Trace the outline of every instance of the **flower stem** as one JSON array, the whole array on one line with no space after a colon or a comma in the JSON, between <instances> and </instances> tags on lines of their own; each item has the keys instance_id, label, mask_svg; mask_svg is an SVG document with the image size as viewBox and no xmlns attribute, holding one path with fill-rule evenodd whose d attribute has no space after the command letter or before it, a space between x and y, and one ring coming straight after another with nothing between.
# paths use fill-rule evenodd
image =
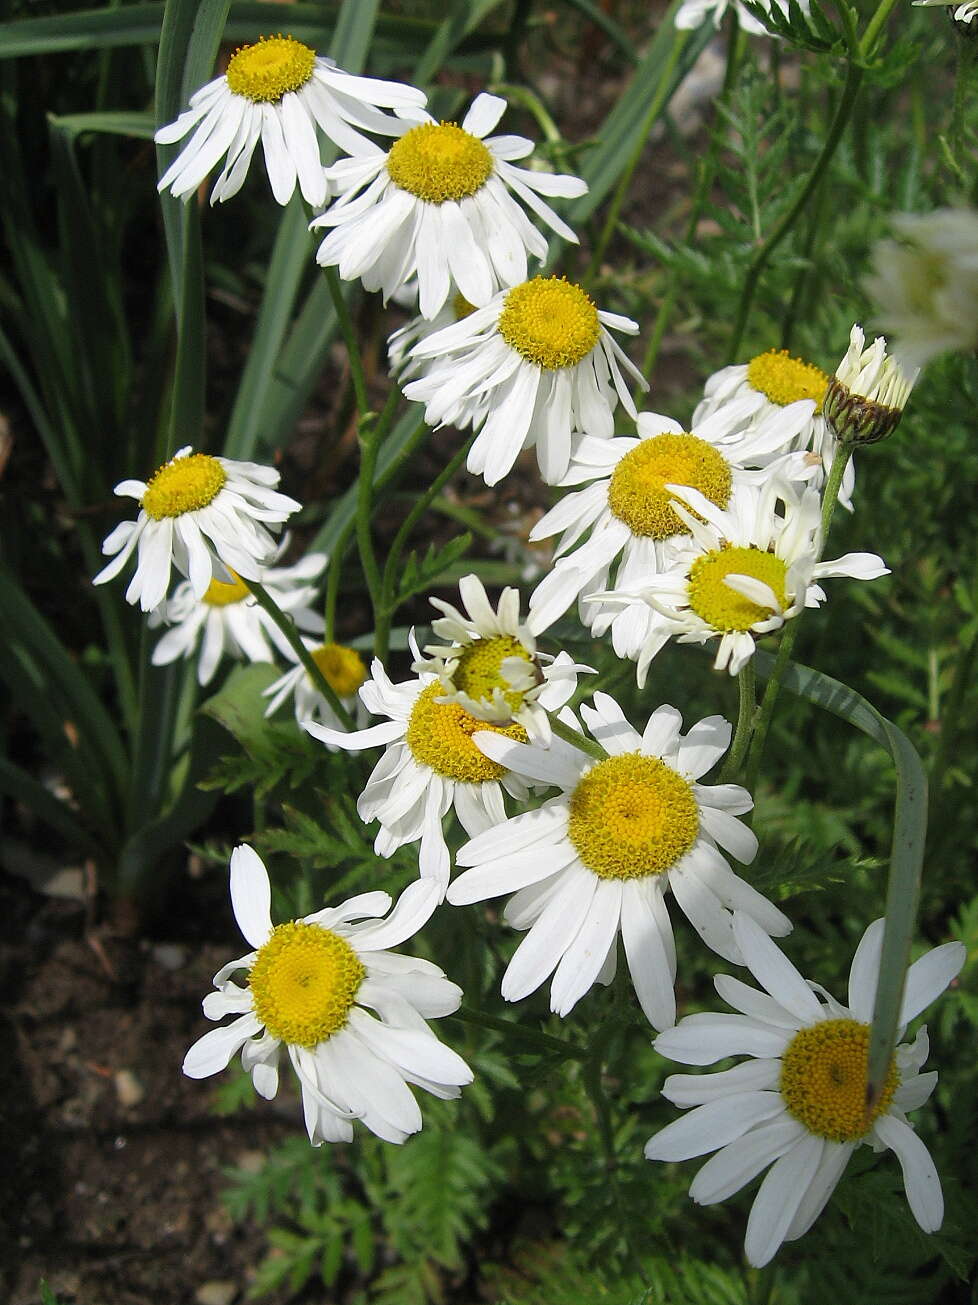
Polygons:
<instances>
[{"instance_id":1,"label":"flower stem","mask_svg":"<svg viewBox=\"0 0 978 1305\"><path fill-rule=\"evenodd\" d=\"M244 582L260 607L269 615L293 649L317 690L323 695L346 729L351 730L355 728L355 722L327 680L304 644L294 623L279 607L263 585L242 576Z\"/></svg>"},{"instance_id":2,"label":"flower stem","mask_svg":"<svg viewBox=\"0 0 978 1305\"><path fill-rule=\"evenodd\" d=\"M357 408L361 419L368 411L369 407L364 369L356 334L336 267L328 266L323 269L336 315L339 328L347 351Z\"/></svg>"},{"instance_id":3,"label":"flower stem","mask_svg":"<svg viewBox=\"0 0 978 1305\"><path fill-rule=\"evenodd\" d=\"M608 755L599 744L583 734L574 730L555 717L551 717L550 723L553 734L582 751L587 753L598 760L605 760Z\"/></svg>"},{"instance_id":4,"label":"flower stem","mask_svg":"<svg viewBox=\"0 0 978 1305\"><path fill-rule=\"evenodd\" d=\"M805 608L803 607L787 625L783 633L774 666L757 713L747 767L745 785L753 795L756 785L764 749L784 673L789 663ZM851 454L851 446L839 443L826 483L823 499L818 557L822 556L833 516L842 479Z\"/></svg>"},{"instance_id":5,"label":"flower stem","mask_svg":"<svg viewBox=\"0 0 978 1305\"><path fill-rule=\"evenodd\" d=\"M751 657L738 674L739 702L738 718L732 745L721 773L720 782L727 782L740 771L752 734L756 709L755 686L755 668Z\"/></svg>"}]
</instances>

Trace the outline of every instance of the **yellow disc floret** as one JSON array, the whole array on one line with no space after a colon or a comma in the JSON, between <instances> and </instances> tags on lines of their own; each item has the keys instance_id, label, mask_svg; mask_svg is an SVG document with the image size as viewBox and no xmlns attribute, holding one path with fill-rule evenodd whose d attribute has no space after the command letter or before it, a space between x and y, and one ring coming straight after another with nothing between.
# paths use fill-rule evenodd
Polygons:
<instances>
[{"instance_id":1,"label":"yellow disc floret","mask_svg":"<svg viewBox=\"0 0 978 1305\"><path fill-rule=\"evenodd\" d=\"M752 388L764 394L772 403L782 406L804 399L814 400L816 405L815 412L820 412L830 378L818 367L788 354L787 350L776 350L772 349L753 358L747 366L747 379Z\"/></svg>"},{"instance_id":2,"label":"yellow disc floret","mask_svg":"<svg viewBox=\"0 0 978 1305\"><path fill-rule=\"evenodd\" d=\"M261 37L257 43L240 47L229 61L226 77L230 91L255 103L277 102L288 92L297 91L310 80L314 69L315 51L289 36Z\"/></svg>"},{"instance_id":3,"label":"yellow disc floret","mask_svg":"<svg viewBox=\"0 0 978 1305\"><path fill-rule=\"evenodd\" d=\"M436 681L423 690L416 702L409 718L406 740L414 759L442 776L459 782L476 783L497 780L506 773L506 768L485 756L472 741L472 733L487 729L519 742L526 742L528 736L520 725L498 726L475 718L456 704L436 701L444 692L443 686Z\"/></svg>"},{"instance_id":4,"label":"yellow disc floret","mask_svg":"<svg viewBox=\"0 0 978 1305\"><path fill-rule=\"evenodd\" d=\"M708 552L696 558L690 570L688 585L688 600L691 608L709 625L720 632L746 632L756 623L770 618L774 609L752 601L725 583L727 575L745 575L766 584L772 591L782 610L787 606L785 563L774 554L752 547L727 547Z\"/></svg>"},{"instance_id":5,"label":"yellow disc floret","mask_svg":"<svg viewBox=\"0 0 978 1305\"><path fill-rule=\"evenodd\" d=\"M393 144L388 156L387 171L394 184L424 201L434 204L461 200L479 191L493 172L493 157L480 139L451 122L421 124L413 128Z\"/></svg>"},{"instance_id":6,"label":"yellow disc floret","mask_svg":"<svg viewBox=\"0 0 978 1305\"><path fill-rule=\"evenodd\" d=\"M674 484L695 488L721 509L728 505L732 484L732 475L729 463L712 445L694 435L663 433L643 441L621 459L612 475L608 492L609 509L637 536L658 539L689 533L688 528L673 509L673 496L664 486Z\"/></svg>"},{"instance_id":7,"label":"yellow disc floret","mask_svg":"<svg viewBox=\"0 0 978 1305\"><path fill-rule=\"evenodd\" d=\"M310 651L310 655L329 685L340 698L349 697L356 693L367 677L366 668L360 655L355 649L334 643L328 643Z\"/></svg>"},{"instance_id":8,"label":"yellow disc floret","mask_svg":"<svg viewBox=\"0 0 978 1305\"><path fill-rule=\"evenodd\" d=\"M215 579L211 580L202 598L203 602L209 606L222 607L236 604L248 598L251 592L245 583L232 568L228 568L230 574L233 578L231 582L223 582Z\"/></svg>"},{"instance_id":9,"label":"yellow disc floret","mask_svg":"<svg viewBox=\"0 0 978 1305\"><path fill-rule=\"evenodd\" d=\"M660 759L634 753L610 757L597 763L580 781L570 797L568 834L584 865L602 879L629 880L666 872L694 845L699 829L698 807L690 784Z\"/></svg>"},{"instance_id":10,"label":"yellow disc floret","mask_svg":"<svg viewBox=\"0 0 978 1305\"><path fill-rule=\"evenodd\" d=\"M506 658L518 658L529 665L534 666L533 658L520 640L513 636L501 635L488 638L476 639L461 650L451 676L453 686L475 701L492 701L494 689L500 689L511 710L516 711L522 702L525 691L511 688L510 682L503 677L501 666Z\"/></svg>"},{"instance_id":11,"label":"yellow disc floret","mask_svg":"<svg viewBox=\"0 0 978 1305\"><path fill-rule=\"evenodd\" d=\"M866 1110L867 1064L870 1029L866 1024L844 1018L828 1020L800 1030L792 1039L783 1055L779 1089L789 1112L812 1133L838 1143L856 1141L864 1136L875 1119L888 1110L900 1080L895 1064L891 1062L881 1096L868 1115Z\"/></svg>"},{"instance_id":12,"label":"yellow disc floret","mask_svg":"<svg viewBox=\"0 0 978 1305\"><path fill-rule=\"evenodd\" d=\"M330 1037L345 1025L366 971L352 946L337 934L316 924L296 921L275 927L270 938L259 950L249 976L255 1012L269 1033L284 1042L311 1048Z\"/></svg>"},{"instance_id":13,"label":"yellow disc floret","mask_svg":"<svg viewBox=\"0 0 978 1305\"><path fill-rule=\"evenodd\" d=\"M157 520L179 516L205 507L210 504L223 487L227 478L225 470L216 458L202 453L197 453L173 459L157 470L151 478L141 500L141 506L149 516Z\"/></svg>"},{"instance_id":14,"label":"yellow disc floret","mask_svg":"<svg viewBox=\"0 0 978 1305\"><path fill-rule=\"evenodd\" d=\"M594 348L600 339L600 323L594 303L580 286L555 276L549 278L537 277L518 285L507 293L498 323L499 332L507 344L528 361L542 368L556 370L578 365Z\"/></svg>"}]
</instances>

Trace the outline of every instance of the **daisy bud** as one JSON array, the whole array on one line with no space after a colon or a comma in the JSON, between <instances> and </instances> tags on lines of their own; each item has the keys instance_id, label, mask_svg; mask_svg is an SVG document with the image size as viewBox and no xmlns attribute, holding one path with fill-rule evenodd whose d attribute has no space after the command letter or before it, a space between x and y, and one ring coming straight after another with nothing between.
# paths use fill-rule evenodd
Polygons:
<instances>
[{"instance_id":1,"label":"daisy bud","mask_svg":"<svg viewBox=\"0 0 978 1305\"><path fill-rule=\"evenodd\" d=\"M864 349L865 339L861 326L855 325L851 328L849 348L829 384L823 404L823 412L838 441L852 445L875 443L891 435L899 422L917 375L917 370L908 378L896 360L887 354L885 338L878 336L870 347Z\"/></svg>"}]
</instances>

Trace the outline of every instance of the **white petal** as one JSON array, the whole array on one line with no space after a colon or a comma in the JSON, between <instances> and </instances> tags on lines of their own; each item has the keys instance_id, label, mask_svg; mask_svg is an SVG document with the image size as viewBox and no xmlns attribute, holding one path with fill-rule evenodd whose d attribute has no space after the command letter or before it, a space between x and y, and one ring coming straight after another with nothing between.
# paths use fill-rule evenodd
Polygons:
<instances>
[{"instance_id":1,"label":"white petal","mask_svg":"<svg viewBox=\"0 0 978 1305\"><path fill-rule=\"evenodd\" d=\"M651 1138L645 1148L646 1159L677 1162L714 1151L740 1137L757 1124L784 1113L784 1104L779 1092L749 1091L729 1095L695 1108Z\"/></svg>"},{"instance_id":2,"label":"white petal","mask_svg":"<svg viewBox=\"0 0 978 1305\"><path fill-rule=\"evenodd\" d=\"M250 846L241 845L232 852L230 860L230 892L235 918L244 937L255 948L261 947L268 939L272 931L270 912L271 893L269 879L262 860Z\"/></svg>"},{"instance_id":3,"label":"white petal","mask_svg":"<svg viewBox=\"0 0 978 1305\"><path fill-rule=\"evenodd\" d=\"M781 1061L774 1059L752 1059L740 1063L731 1069L715 1073L694 1075L670 1075L663 1084L662 1093L672 1104L682 1108L698 1106L719 1098L746 1092L773 1090L777 1088L781 1069Z\"/></svg>"},{"instance_id":4,"label":"white petal","mask_svg":"<svg viewBox=\"0 0 978 1305\"><path fill-rule=\"evenodd\" d=\"M519 1000L536 990L554 970L587 916L598 880L582 867L577 872L573 870L561 879L559 891L549 902L517 949L503 977L501 992L506 1001Z\"/></svg>"},{"instance_id":5,"label":"white petal","mask_svg":"<svg viewBox=\"0 0 978 1305\"><path fill-rule=\"evenodd\" d=\"M765 1058L781 1057L791 1037L790 1031L774 1027L752 1018L736 1015L704 1014L685 1017L677 1026L658 1035L654 1042L655 1049L662 1055L685 1064L707 1065L732 1055L748 1055Z\"/></svg>"},{"instance_id":6,"label":"white petal","mask_svg":"<svg viewBox=\"0 0 978 1305\"><path fill-rule=\"evenodd\" d=\"M841 1178L856 1144L851 1143L843 1144L827 1142L817 1169L810 1182L803 1198L785 1235L785 1240L794 1240L804 1235L812 1226L822 1212Z\"/></svg>"},{"instance_id":7,"label":"white petal","mask_svg":"<svg viewBox=\"0 0 978 1305\"><path fill-rule=\"evenodd\" d=\"M760 1126L721 1149L704 1164L697 1173L689 1189L689 1195L697 1204L708 1205L721 1201L738 1192L805 1135L804 1127L786 1114Z\"/></svg>"},{"instance_id":8,"label":"white petal","mask_svg":"<svg viewBox=\"0 0 978 1305\"><path fill-rule=\"evenodd\" d=\"M858 945L851 964L848 985L848 1005L854 1018L864 1023L871 1021L878 979L881 949L885 922L883 918L878 918L867 927Z\"/></svg>"},{"instance_id":9,"label":"white petal","mask_svg":"<svg viewBox=\"0 0 978 1305\"><path fill-rule=\"evenodd\" d=\"M690 779L697 780L712 768L729 747L732 729L731 724L721 716L711 716L696 723L680 742L679 749L678 769Z\"/></svg>"},{"instance_id":10,"label":"white petal","mask_svg":"<svg viewBox=\"0 0 978 1305\"><path fill-rule=\"evenodd\" d=\"M481 139L494 129L507 107L507 100L484 92L477 95L467 112L461 125L463 130Z\"/></svg>"},{"instance_id":11,"label":"white petal","mask_svg":"<svg viewBox=\"0 0 978 1305\"><path fill-rule=\"evenodd\" d=\"M418 880L406 886L386 920L357 927L355 932L351 930L349 938L358 952L382 950L398 946L416 933L428 920L441 899L441 887L435 880Z\"/></svg>"},{"instance_id":12,"label":"white petal","mask_svg":"<svg viewBox=\"0 0 978 1305\"><path fill-rule=\"evenodd\" d=\"M936 1232L943 1221L944 1204L940 1180L928 1149L910 1126L891 1115L884 1115L875 1122L873 1130L880 1140L895 1152L901 1165L907 1199L914 1217L925 1232Z\"/></svg>"},{"instance_id":13,"label":"white petal","mask_svg":"<svg viewBox=\"0 0 978 1305\"><path fill-rule=\"evenodd\" d=\"M546 750L519 743L492 731L475 731L471 737L473 741L486 756L527 779L568 789L575 788L581 772L569 762L559 757L553 749Z\"/></svg>"},{"instance_id":14,"label":"white petal","mask_svg":"<svg viewBox=\"0 0 978 1305\"><path fill-rule=\"evenodd\" d=\"M579 931L562 956L555 973L551 989L551 1009L560 1016L565 1016L593 985L607 957L618 931L621 916L622 882L615 880L606 880L598 883L589 909Z\"/></svg>"},{"instance_id":15,"label":"white petal","mask_svg":"<svg viewBox=\"0 0 978 1305\"><path fill-rule=\"evenodd\" d=\"M627 964L642 1010L657 1031L669 1028L675 1023L676 1008L674 986L675 973L667 943L662 937L650 895L660 891L657 885L647 885L640 881L625 884L622 906L621 929Z\"/></svg>"},{"instance_id":16,"label":"white petal","mask_svg":"<svg viewBox=\"0 0 978 1305\"><path fill-rule=\"evenodd\" d=\"M712 838L743 864L750 864L756 855L758 845L756 837L751 830L730 813L716 808L702 807L700 811L701 823Z\"/></svg>"},{"instance_id":17,"label":"white petal","mask_svg":"<svg viewBox=\"0 0 978 1305\"><path fill-rule=\"evenodd\" d=\"M254 1013L248 1013L229 1025L212 1030L194 1043L187 1053L183 1065L183 1072L189 1077L197 1079L209 1076L224 1069L232 1057L247 1039L257 1033L262 1026L260 1021Z\"/></svg>"},{"instance_id":18,"label":"white petal","mask_svg":"<svg viewBox=\"0 0 978 1305\"><path fill-rule=\"evenodd\" d=\"M778 1003L807 1023L818 1022L822 1017L822 1009L816 997L803 978L776 945L753 919L741 912L734 912L734 932L746 964L760 984L773 996Z\"/></svg>"},{"instance_id":19,"label":"white petal","mask_svg":"<svg viewBox=\"0 0 978 1305\"><path fill-rule=\"evenodd\" d=\"M967 957L967 950L961 942L949 942L929 951L910 966L907 973L902 1004L898 1022L904 1026L934 1001L948 986L961 970Z\"/></svg>"},{"instance_id":20,"label":"white petal","mask_svg":"<svg viewBox=\"0 0 978 1305\"><path fill-rule=\"evenodd\" d=\"M777 1252L818 1168L826 1144L820 1137L806 1135L772 1166L761 1185L750 1212L745 1240L745 1251L748 1261L757 1268L769 1262Z\"/></svg>"}]
</instances>

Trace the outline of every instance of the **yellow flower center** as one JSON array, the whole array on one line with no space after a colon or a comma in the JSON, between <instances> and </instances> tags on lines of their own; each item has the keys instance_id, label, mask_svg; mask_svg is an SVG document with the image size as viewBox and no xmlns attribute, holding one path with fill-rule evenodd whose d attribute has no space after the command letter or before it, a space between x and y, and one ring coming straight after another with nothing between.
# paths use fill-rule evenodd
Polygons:
<instances>
[{"instance_id":1,"label":"yellow flower center","mask_svg":"<svg viewBox=\"0 0 978 1305\"><path fill-rule=\"evenodd\" d=\"M691 785L662 760L634 753L610 757L597 763L580 781L570 797L568 834L584 865L600 878L626 880L664 873L694 845L699 829L698 809Z\"/></svg>"},{"instance_id":2,"label":"yellow flower center","mask_svg":"<svg viewBox=\"0 0 978 1305\"><path fill-rule=\"evenodd\" d=\"M435 700L444 694L443 686L436 681L423 690L416 702L409 719L406 740L414 759L442 776L459 782L476 783L497 780L506 773L506 769L483 754L472 741L471 735L476 731L489 730L519 742L526 742L528 736L520 725L499 726L474 718L455 703L440 703Z\"/></svg>"},{"instance_id":3,"label":"yellow flower center","mask_svg":"<svg viewBox=\"0 0 978 1305\"><path fill-rule=\"evenodd\" d=\"M580 286L555 276L549 278L537 277L518 285L507 294L497 327L506 343L528 361L542 368L557 370L577 365L595 348L600 336L600 324L594 303Z\"/></svg>"},{"instance_id":4,"label":"yellow flower center","mask_svg":"<svg viewBox=\"0 0 978 1305\"><path fill-rule=\"evenodd\" d=\"M844 1018L828 1020L800 1030L792 1039L783 1055L779 1089L789 1112L812 1133L838 1143L856 1141L864 1136L875 1119L888 1110L900 1080L895 1064L891 1060L882 1094L869 1116L866 1112L867 1065L870 1030L868 1025Z\"/></svg>"},{"instance_id":5,"label":"yellow flower center","mask_svg":"<svg viewBox=\"0 0 978 1305\"><path fill-rule=\"evenodd\" d=\"M257 43L239 48L229 62L226 77L230 91L255 103L278 102L286 93L298 90L310 80L314 69L315 51L289 36L283 38L280 34L274 37L261 37Z\"/></svg>"},{"instance_id":6,"label":"yellow flower center","mask_svg":"<svg viewBox=\"0 0 978 1305\"><path fill-rule=\"evenodd\" d=\"M694 435L664 433L643 441L620 460L612 476L608 493L609 510L637 536L658 539L689 533L686 525L673 510L673 495L665 487L668 483L694 487L720 508L725 508L729 500L733 476L728 462L712 445Z\"/></svg>"},{"instance_id":7,"label":"yellow flower center","mask_svg":"<svg viewBox=\"0 0 978 1305\"><path fill-rule=\"evenodd\" d=\"M413 128L393 144L388 156L387 169L389 176L396 185L428 203L439 204L448 201L457 201L474 194L483 186L493 172L494 165L491 153L479 138L467 132L453 122L421 124Z\"/></svg>"},{"instance_id":8,"label":"yellow flower center","mask_svg":"<svg viewBox=\"0 0 978 1305\"><path fill-rule=\"evenodd\" d=\"M225 484L227 478L225 470L217 459L209 455L197 453L173 459L157 470L151 478L141 500L141 506L149 516L157 520L179 516L205 507L211 503Z\"/></svg>"},{"instance_id":9,"label":"yellow flower center","mask_svg":"<svg viewBox=\"0 0 978 1305\"><path fill-rule=\"evenodd\" d=\"M476 701L491 701L494 689L500 689L511 710L515 712L521 705L524 691L512 689L501 671L502 662L507 658L516 657L533 666L533 658L521 642L513 636L502 635L489 638L476 639L462 650L452 675L453 685Z\"/></svg>"},{"instance_id":10,"label":"yellow flower center","mask_svg":"<svg viewBox=\"0 0 978 1305\"><path fill-rule=\"evenodd\" d=\"M232 568L228 568L229 572L233 578L231 582L224 582L212 579L209 584L202 598L203 602L211 606L222 607L236 604L248 598L251 592L245 583Z\"/></svg>"},{"instance_id":11,"label":"yellow flower center","mask_svg":"<svg viewBox=\"0 0 978 1305\"><path fill-rule=\"evenodd\" d=\"M347 940L316 924L295 921L275 927L270 938L259 950L249 976L255 1012L269 1033L284 1042L305 1047L313 1047L339 1031L345 1024L367 970Z\"/></svg>"},{"instance_id":12,"label":"yellow flower center","mask_svg":"<svg viewBox=\"0 0 978 1305\"><path fill-rule=\"evenodd\" d=\"M747 631L757 622L769 619L773 610L754 602L727 585L724 580L729 574L746 575L764 583L772 590L782 609L787 605L785 563L774 554L752 547L726 547L706 553L696 558L690 570L688 589L690 607L707 623L720 632Z\"/></svg>"},{"instance_id":13,"label":"yellow flower center","mask_svg":"<svg viewBox=\"0 0 978 1305\"><path fill-rule=\"evenodd\" d=\"M776 350L772 349L755 357L747 365L747 379L752 388L764 394L772 403L783 406L802 399L813 399L816 404L815 412L819 414L829 381L827 374L817 367L801 359L788 354L787 350Z\"/></svg>"},{"instance_id":14,"label":"yellow flower center","mask_svg":"<svg viewBox=\"0 0 978 1305\"><path fill-rule=\"evenodd\" d=\"M311 651L311 656L329 685L340 698L349 697L356 693L367 677L367 672L360 654L354 649L334 643L328 643Z\"/></svg>"},{"instance_id":15,"label":"yellow flower center","mask_svg":"<svg viewBox=\"0 0 978 1305\"><path fill-rule=\"evenodd\" d=\"M452 310L456 320L462 320L475 311L475 306L468 301L459 291L452 297Z\"/></svg>"}]
</instances>

